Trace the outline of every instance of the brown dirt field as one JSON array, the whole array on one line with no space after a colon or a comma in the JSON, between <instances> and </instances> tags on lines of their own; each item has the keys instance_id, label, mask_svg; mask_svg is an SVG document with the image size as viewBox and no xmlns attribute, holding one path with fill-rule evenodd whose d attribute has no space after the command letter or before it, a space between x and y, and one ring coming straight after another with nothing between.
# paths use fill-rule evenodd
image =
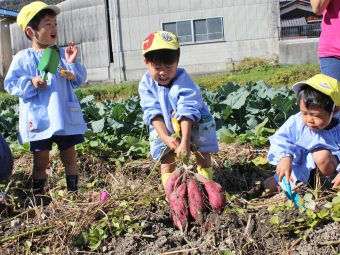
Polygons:
<instances>
[{"instance_id":1,"label":"brown dirt field","mask_svg":"<svg viewBox=\"0 0 340 255\"><path fill-rule=\"evenodd\" d=\"M227 206L221 214L208 213L203 226L192 221L183 233L176 229L172 221L168 204L165 199L158 169L151 159L135 160L127 160L123 166L117 167L112 163L86 155L79 155L79 164L81 168L81 181L78 196L67 195L65 191L64 170L57 156L52 156L49 171L50 175L47 186L46 198L50 203L44 206L32 197L30 189L30 178L31 160L30 156L23 156L15 160L15 171L8 191L9 197L7 206L2 208L0 219L0 254L161 254L165 255L176 254L219 254L223 255L240 254L297 254L340 254L339 243L340 237L339 222L329 221L320 222L309 232L305 232L304 238L294 232L297 228L290 228L288 223L301 216L298 209L286 209L277 213L281 223L289 226L284 231L269 222L274 213L269 212L268 207L283 205L287 199L283 193L272 196L265 196L249 199L247 192L259 181L263 180L271 174L270 169L260 169L250 162L256 157L266 155L266 148L258 149L248 145L220 145L221 152L213 157L216 181L220 183L228 194ZM320 191L318 203L334 197L335 193L330 191ZM111 197L103 204L99 203L99 194L104 190L108 191ZM308 192L307 188L301 188L300 193ZM89 247L92 239L94 245Z\"/></svg>"}]
</instances>

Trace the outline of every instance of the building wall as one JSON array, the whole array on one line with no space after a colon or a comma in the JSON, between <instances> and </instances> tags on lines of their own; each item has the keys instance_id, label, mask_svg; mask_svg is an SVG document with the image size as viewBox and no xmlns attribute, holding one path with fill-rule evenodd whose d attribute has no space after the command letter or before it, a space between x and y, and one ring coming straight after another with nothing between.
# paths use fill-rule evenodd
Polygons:
<instances>
[{"instance_id":1,"label":"building wall","mask_svg":"<svg viewBox=\"0 0 340 255\"><path fill-rule=\"evenodd\" d=\"M0 38L1 36L0 45L0 77L4 77L8 70L12 59L11 43L10 32L10 27L9 29L10 23L14 21L13 20L12 18L2 18L2 20L0 20ZM2 81L0 84L0 89L4 89L2 87Z\"/></svg>"},{"instance_id":2,"label":"building wall","mask_svg":"<svg viewBox=\"0 0 340 255\"><path fill-rule=\"evenodd\" d=\"M270 58L279 54L278 32L279 12L279 2L275 0L203 0L189 0L185 1L179 0L110 0L110 8L111 25L120 20L119 35L114 30L115 26L111 26L113 45L117 46L121 41L121 52L117 47L113 48L115 60L120 59L120 67L116 61L113 65L113 71L115 78L121 72L121 76L125 76L127 80L138 80L145 71L141 50L142 41L151 32L161 30L163 22L174 22L182 20L217 17L223 17L224 25L224 41L220 42L185 45L181 46L181 56L180 65L185 67L193 74L227 71L233 63L237 62L247 57L255 57Z\"/></svg>"},{"instance_id":3,"label":"building wall","mask_svg":"<svg viewBox=\"0 0 340 255\"><path fill-rule=\"evenodd\" d=\"M296 65L310 63L317 63L318 61L317 51L319 38L312 38L308 39L283 40L279 44L279 62L282 64L289 64Z\"/></svg>"},{"instance_id":4,"label":"building wall","mask_svg":"<svg viewBox=\"0 0 340 255\"><path fill-rule=\"evenodd\" d=\"M142 41L148 34L162 28L162 22L173 22L182 20L217 17L223 17L224 25L224 41L220 42L185 45L181 46L181 55L180 66L184 67L192 74L201 74L228 71L232 65L247 57L255 57L268 58L279 56L280 63L289 63L307 61L315 62L313 56L316 56L315 43L303 44L303 38L298 45L278 40L279 8L279 0L273 0L159 0L67 0L57 5L63 10L58 16L58 46L64 46L71 41L77 43L80 49L80 59L88 69L88 81L113 80L117 82L139 80L145 71L141 50ZM12 54L16 54L20 50L31 45L17 25L11 25Z\"/></svg>"}]
</instances>

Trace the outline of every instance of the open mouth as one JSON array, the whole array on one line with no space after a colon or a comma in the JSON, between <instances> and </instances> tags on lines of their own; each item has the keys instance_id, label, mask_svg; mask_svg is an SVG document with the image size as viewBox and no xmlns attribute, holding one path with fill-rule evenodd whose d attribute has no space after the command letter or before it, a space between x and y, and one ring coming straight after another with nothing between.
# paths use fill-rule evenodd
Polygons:
<instances>
[{"instance_id":1,"label":"open mouth","mask_svg":"<svg viewBox=\"0 0 340 255\"><path fill-rule=\"evenodd\" d=\"M170 79L166 78L159 78L159 82L163 83L168 81Z\"/></svg>"}]
</instances>

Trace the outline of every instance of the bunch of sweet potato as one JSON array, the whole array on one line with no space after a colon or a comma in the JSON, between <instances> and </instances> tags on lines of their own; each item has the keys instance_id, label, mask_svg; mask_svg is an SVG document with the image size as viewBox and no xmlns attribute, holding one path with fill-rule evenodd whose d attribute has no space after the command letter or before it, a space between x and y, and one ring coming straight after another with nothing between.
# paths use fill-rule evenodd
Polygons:
<instances>
[{"instance_id":1,"label":"bunch of sweet potato","mask_svg":"<svg viewBox=\"0 0 340 255\"><path fill-rule=\"evenodd\" d=\"M206 179L198 174L193 174L177 169L168 179L165 185L165 191L170 207L170 209L174 224L181 230L183 231L188 224L189 212L191 217L200 224L203 224L206 212L210 211L221 212L225 205L225 195L221 186L217 183Z\"/></svg>"}]
</instances>

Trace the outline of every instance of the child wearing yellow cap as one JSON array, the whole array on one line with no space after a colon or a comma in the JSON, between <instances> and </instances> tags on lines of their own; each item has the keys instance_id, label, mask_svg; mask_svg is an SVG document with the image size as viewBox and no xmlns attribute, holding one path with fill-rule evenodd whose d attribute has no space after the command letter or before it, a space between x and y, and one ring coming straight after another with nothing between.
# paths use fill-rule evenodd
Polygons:
<instances>
[{"instance_id":1,"label":"child wearing yellow cap","mask_svg":"<svg viewBox=\"0 0 340 255\"><path fill-rule=\"evenodd\" d=\"M44 186L47 176L46 170L49 163L49 152L52 147L52 143L57 143L61 158L65 168L68 191L76 191L79 171L76 161L75 145L84 141L83 135L87 128L83 118L79 102L73 90L85 82L87 75L85 67L76 61L78 49L74 43L70 43L66 49L57 48L57 70L55 74L47 73L47 80L42 78L43 72L38 67L44 51L51 46L56 47L57 37L57 16L60 12L60 7L53 5L48 5L39 1L35 1L21 8L17 18L17 23L31 42L31 47L18 52L12 62L4 82L4 87L11 95L19 97L19 142L30 142L30 149L33 154L33 193L43 193ZM64 76L65 72L73 75Z\"/></svg>"},{"instance_id":2,"label":"child wearing yellow cap","mask_svg":"<svg viewBox=\"0 0 340 255\"><path fill-rule=\"evenodd\" d=\"M143 118L145 123L149 125L150 137L150 148L152 159L161 160L161 176L164 187L168 178L173 172L175 168L175 157L179 158L183 155L190 155L190 144L194 144L198 150L194 152L197 160L198 172L206 178L211 180L213 177L213 173L211 165L211 153L218 153L218 144L217 140L215 122L205 103L197 86L186 71L178 66L180 55L180 46L176 35L166 31L159 31L151 34L143 41L143 52L144 60L147 70L139 84L140 103L144 114ZM176 138L175 133L180 134L181 139Z\"/></svg>"},{"instance_id":3,"label":"child wearing yellow cap","mask_svg":"<svg viewBox=\"0 0 340 255\"><path fill-rule=\"evenodd\" d=\"M305 183L309 180L311 171L316 168L323 176L335 177L332 181L334 188L340 184L340 149L340 128L339 117L334 115L340 110L340 84L336 79L322 74L318 74L307 80L296 83L292 88L297 95L297 102L300 108L300 112L290 117L279 129L274 135L269 138L270 142L270 148L268 154L268 162L276 166L276 172L274 176L269 178L263 182L263 188L275 192L282 188L285 190L285 186L282 180L284 176L294 187L297 181Z\"/></svg>"}]
</instances>

